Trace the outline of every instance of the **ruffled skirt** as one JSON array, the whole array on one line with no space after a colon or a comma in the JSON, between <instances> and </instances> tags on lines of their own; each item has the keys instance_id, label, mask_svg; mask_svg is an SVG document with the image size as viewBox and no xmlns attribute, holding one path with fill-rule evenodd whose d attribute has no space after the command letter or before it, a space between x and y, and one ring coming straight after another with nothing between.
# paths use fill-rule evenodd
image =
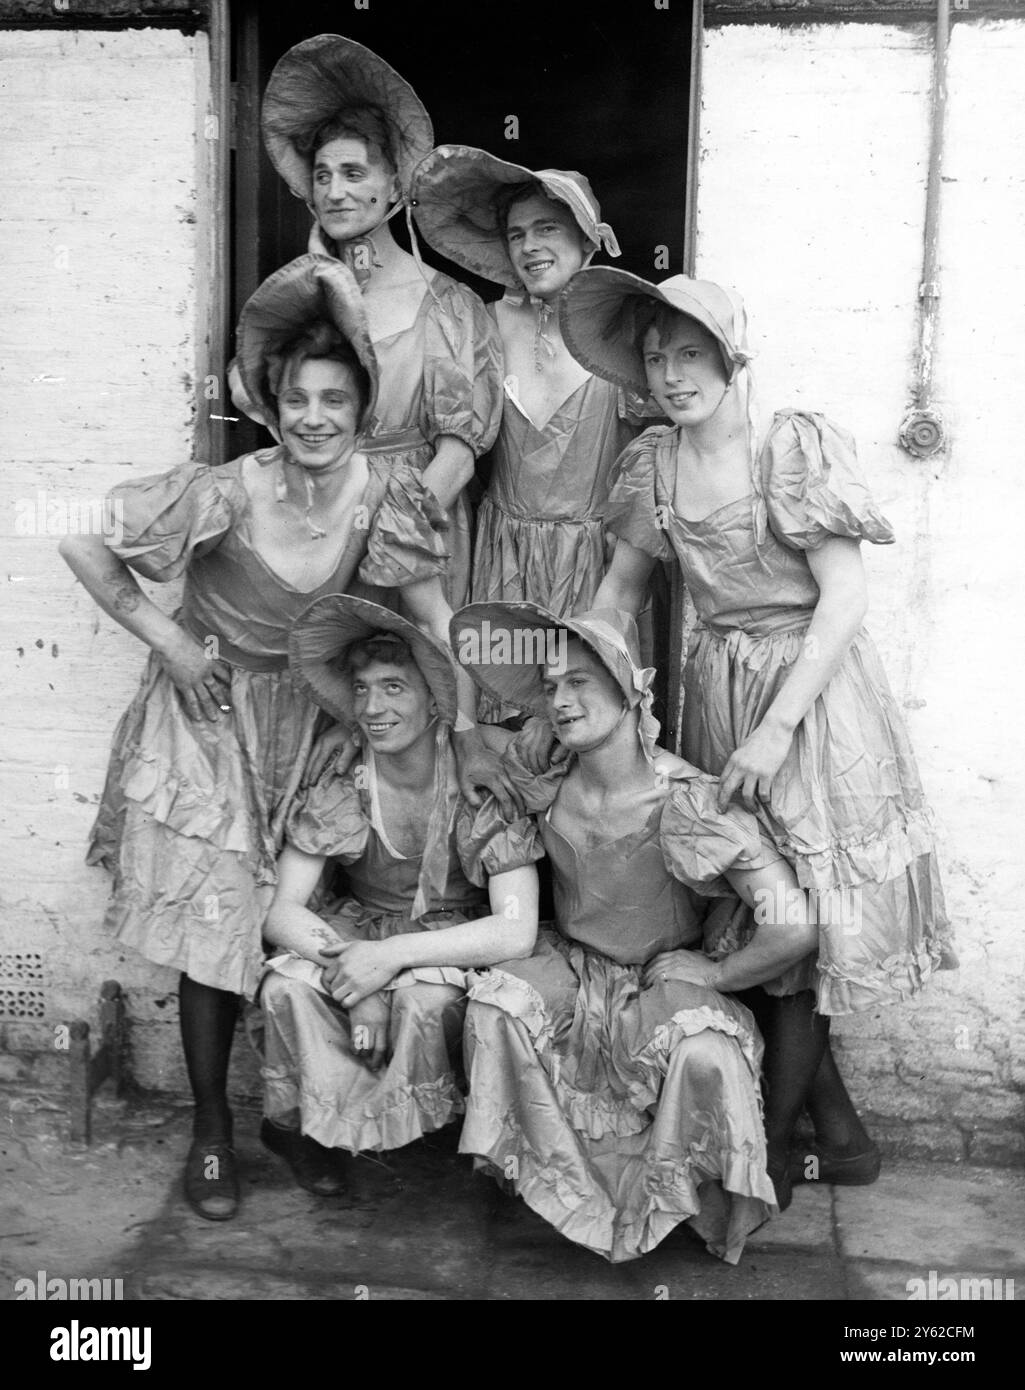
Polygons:
<instances>
[{"instance_id":1,"label":"ruffled skirt","mask_svg":"<svg viewBox=\"0 0 1025 1390\"><path fill-rule=\"evenodd\" d=\"M253 1038L262 1056L265 1113L278 1123L298 1129L324 1146L356 1152L396 1149L444 1126L464 1112L460 1044L466 1003L464 971L451 967L418 969L401 974L386 993L390 1001L389 1055L385 1064L375 1072L353 1048L350 1015L323 990L318 966L291 954L270 960L258 995L262 1015ZM432 914L423 924L399 917L376 916L372 919L351 901L332 921L346 937L381 938L431 925L446 926L466 919L466 913Z\"/></svg>"},{"instance_id":2,"label":"ruffled skirt","mask_svg":"<svg viewBox=\"0 0 1025 1390\"><path fill-rule=\"evenodd\" d=\"M636 1258L654 1248L679 1224L686 1221L718 1257L736 1264L747 1236L775 1210L774 1191L766 1172L759 1095L760 1039L749 1012L733 998L675 980L643 991L638 967L627 967L542 929L533 957L473 973L463 1041L470 1097L459 1147L567 1237L615 1262Z\"/></svg>"},{"instance_id":3,"label":"ruffled skirt","mask_svg":"<svg viewBox=\"0 0 1025 1390\"><path fill-rule=\"evenodd\" d=\"M294 687L289 671L258 673L232 667L231 710L216 723L191 721L184 712L177 691L152 654L138 691L116 729L104 793L91 834L87 861L110 869L115 882L106 922L121 942L136 949L153 962L184 972L198 983L252 997L262 968L261 929L274 892L276 857L282 845L285 814L305 768L320 711Z\"/></svg>"},{"instance_id":4,"label":"ruffled skirt","mask_svg":"<svg viewBox=\"0 0 1025 1390\"><path fill-rule=\"evenodd\" d=\"M844 661L797 728L788 755L773 781L769 803L758 802L757 817L818 908L821 927L817 967L804 972L803 987L815 988L820 1013L843 1015L906 999L920 990L936 969L957 966L934 847L934 830L908 734L871 639L863 630L854 639ZM701 627L694 632L687 664L684 718L684 755L702 770L720 776L730 754L757 728L800 654L807 634L804 628L755 637L737 629L722 634Z\"/></svg>"}]
</instances>

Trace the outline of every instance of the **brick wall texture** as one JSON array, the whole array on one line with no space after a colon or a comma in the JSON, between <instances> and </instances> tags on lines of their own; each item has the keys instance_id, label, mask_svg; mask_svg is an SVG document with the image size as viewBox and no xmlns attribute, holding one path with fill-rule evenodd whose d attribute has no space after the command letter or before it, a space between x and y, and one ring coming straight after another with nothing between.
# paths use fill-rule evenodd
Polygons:
<instances>
[{"instance_id":1,"label":"brick wall texture","mask_svg":"<svg viewBox=\"0 0 1025 1390\"><path fill-rule=\"evenodd\" d=\"M932 27L929 23L776 25L768 15L762 24L724 24L705 32L699 151L697 273L734 284L746 295L759 354L755 367L762 403L820 408L853 430L878 500L897 528L899 545L867 554L873 604L869 621L910 724L940 828L949 904L959 930L962 970L940 978L921 1000L839 1025L843 1069L880 1139L907 1153L1006 1162L1022 1154L1022 824L1025 751L1019 730L1022 443L1016 412L1025 326L1025 243L1010 231L1025 225L1025 110L1018 94L1025 61L1025 21L959 19L952 33L940 240L941 289L936 392L951 429L951 449L927 462L904 455L894 442L913 384L928 149ZM198 146L208 94L206 37L169 29L94 31L0 30L0 119L8 133L0 166L0 253L7 268L7 308L0 322L0 380L6 419L0 476L2 627L0 852L0 1079L60 1083L64 1070L52 1047L55 1022L93 1016L99 981L114 975L129 989L134 1069L144 1085L181 1089L174 978L114 949L100 931L107 883L81 861L116 718L132 693L143 660L140 646L98 612L55 554L70 505L95 506L113 481L169 468L193 450L197 338L204 295ZM239 1048L237 1086L255 1090L253 1061Z\"/></svg>"}]
</instances>

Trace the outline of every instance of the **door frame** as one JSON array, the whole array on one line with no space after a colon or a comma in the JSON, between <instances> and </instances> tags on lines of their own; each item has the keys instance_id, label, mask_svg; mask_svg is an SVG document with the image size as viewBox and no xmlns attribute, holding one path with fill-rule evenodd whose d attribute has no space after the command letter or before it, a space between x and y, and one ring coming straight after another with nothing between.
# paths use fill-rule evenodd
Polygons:
<instances>
[{"instance_id":1,"label":"door frame","mask_svg":"<svg viewBox=\"0 0 1025 1390\"><path fill-rule=\"evenodd\" d=\"M225 462L243 441L245 424L232 422L233 411L227 389L226 370L234 325L231 321L232 285L253 282L259 260L261 215L257 169L261 155L258 110L252 110L253 94L246 83L232 84L231 67L232 38L229 0L210 0L210 90L207 96L206 122L213 118L217 138L205 138L199 155L206 167L199 186L207 188L207 226L204 241L208 273L200 315L199 378L218 383L216 398L208 400L197 379L196 454L214 464ZM684 223L684 274L694 275L696 250L704 0L693 0ZM682 747L683 687L688 633L694 617L677 564L669 564L670 623L665 742L676 752ZM255 64L258 52L257 16L250 11L235 38L239 58ZM232 229L241 218L255 229L252 239L233 239ZM240 242L233 265L233 240Z\"/></svg>"},{"instance_id":2,"label":"door frame","mask_svg":"<svg viewBox=\"0 0 1025 1390\"><path fill-rule=\"evenodd\" d=\"M694 622L693 606L689 600L678 563L674 560L666 563L670 594L669 610L670 620L668 669L666 686L667 726L664 735L667 746L679 755L683 744L684 680L689 634ZM693 9L690 58L690 75L684 229L684 274L694 277L696 251L702 60L704 25L704 0L693 0Z\"/></svg>"}]
</instances>

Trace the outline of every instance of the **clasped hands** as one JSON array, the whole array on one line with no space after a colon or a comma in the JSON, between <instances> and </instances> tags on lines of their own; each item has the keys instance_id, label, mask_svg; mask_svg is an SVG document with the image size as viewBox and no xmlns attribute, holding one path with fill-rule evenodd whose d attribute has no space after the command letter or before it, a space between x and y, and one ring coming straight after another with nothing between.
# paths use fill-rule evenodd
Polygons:
<instances>
[{"instance_id":1,"label":"clasped hands","mask_svg":"<svg viewBox=\"0 0 1025 1390\"><path fill-rule=\"evenodd\" d=\"M385 939L378 941L341 941L323 946L317 954L323 962L322 979L325 987L337 1003L348 1009L385 987L404 968L396 958L392 940Z\"/></svg>"},{"instance_id":2,"label":"clasped hands","mask_svg":"<svg viewBox=\"0 0 1025 1390\"><path fill-rule=\"evenodd\" d=\"M385 941L341 941L324 946L318 953L323 963L322 980L331 997L348 1011L353 1051L373 1069L378 1069L388 1056L391 1006L390 995L383 989L400 970L390 955L389 943Z\"/></svg>"}]
</instances>

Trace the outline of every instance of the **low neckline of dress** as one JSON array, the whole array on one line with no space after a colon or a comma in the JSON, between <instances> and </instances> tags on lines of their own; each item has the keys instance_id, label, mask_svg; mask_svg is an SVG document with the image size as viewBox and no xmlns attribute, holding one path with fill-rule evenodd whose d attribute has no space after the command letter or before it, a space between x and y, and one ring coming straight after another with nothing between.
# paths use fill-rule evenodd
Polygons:
<instances>
[{"instance_id":1,"label":"low neckline of dress","mask_svg":"<svg viewBox=\"0 0 1025 1390\"><path fill-rule=\"evenodd\" d=\"M678 511L674 501L669 503L669 508L675 519L689 526L695 526L703 524L723 512L742 503L750 503L754 493L750 492L721 505L697 519L687 517Z\"/></svg>"},{"instance_id":2,"label":"low neckline of dress","mask_svg":"<svg viewBox=\"0 0 1025 1390\"><path fill-rule=\"evenodd\" d=\"M592 373L568 394L555 408L547 418L543 425L538 425L523 405L515 391L509 388L507 384L510 378L506 378L503 382L503 394L510 400L526 423L539 435L543 435L554 420L566 410L572 400L594 380Z\"/></svg>"},{"instance_id":3,"label":"low neckline of dress","mask_svg":"<svg viewBox=\"0 0 1025 1390\"><path fill-rule=\"evenodd\" d=\"M274 582L296 594L303 596L308 596L316 593L326 585L333 582L346 556L349 552L356 530L355 526L351 526L325 578L311 588L306 589L300 588L283 577L259 551L253 543L248 523L245 527L237 528L235 532L241 542ZM359 507L364 503L373 481L372 468L368 459L368 474L367 483L355 506ZM238 480L246 497L247 505L247 524L251 516L250 500L240 474Z\"/></svg>"},{"instance_id":4,"label":"low neckline of dress","mask_svg":"<svg viewBox=\"0 0 1025 1390\"><path fill-rule=\"evenodd\" d=\"M689 518L679 511L676 504L676 457L679 441L674 437L671 449L666 450L664 456L665 467L660 459L656 459L656 468L666 496L668 509L673 518L687 526L700 526L725 511L742 503L750 504L751 500L756 494L756 490L753 486L748 492L713 509L699 518Z\"/></svg>"},{"instance_id":5,"label":"low neckline of dress","mask_svg":"<svg viewBox=\"0 0 1025 1390\"><path fill-rule=\"evenodd\" d=\"M606 851L610 848L634 837L649 837L652 833L652 823L656 816L660 817L664 807L664 801L660 801L653 806L643 826L586 849L582 849L553 823L551 816L555 806L554 801L544 814L544 824L570 848L577 859L583 859L599 851Z\"/></svg>"}]
</instances>

